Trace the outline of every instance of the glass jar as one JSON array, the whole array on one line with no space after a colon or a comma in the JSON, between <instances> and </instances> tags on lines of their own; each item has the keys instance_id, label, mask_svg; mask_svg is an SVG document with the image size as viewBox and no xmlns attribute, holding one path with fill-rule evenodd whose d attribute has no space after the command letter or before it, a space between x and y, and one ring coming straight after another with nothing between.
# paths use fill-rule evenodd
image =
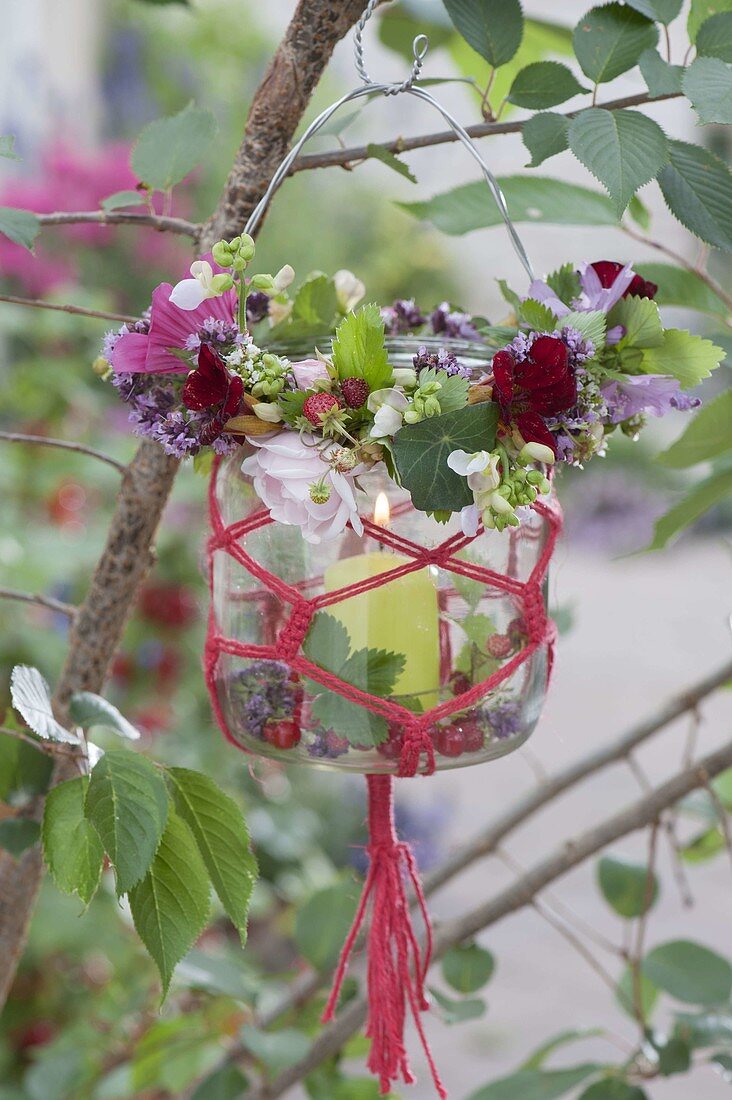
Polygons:
<instances>
[{"instance_id":1,"label":"glass jar","mask_svg":"<svg viewBox=\"0 0 732 1100\"><path fill-rule=\"evenodd\" d=\"M214 681L219 707L232 741L247 751L285 761L371 773L398 773L406 725L413 714L429 739L432 751L421 755L418 770L427 770L430 755L438 769L464 766L501 757L523 744L533 731L542 708L547 680L547 645L531 646L526 660L520 657L530 643L521 586L534 572L549 534L546 517L534 509L522 509L520 527L483 532L471 541L462 537L458 515L444 525L413 507L408 494L391 481L381 463L357 479L359 515L370 522L360 538L349 528L336 538L314 545L303 540L299 527L269 522L238 535L239 560L224 548L213 554L213 612L218 635L249 649L248 656L220 651ZM225 459L218 472L215 498L226 528L261 513L263 506L242 466L246 449ZM485 373L492 353L486 345L402 338L388 342L393 366L409 366L418 345L448 348L479 377ZM275 653L298 597L309 601L322 596L296 653L324 672L327 685ZM415 556L447 544L457 547L450 557L414 568ZM397 569L385 583L338 598L335 592ZM401 719L387 706L385 715L363 705L363 692L397 706ZM471 566L491 571L496 583L471 575ZM275 592L266 574L273 574L288 587ZM330 674L347 684L342 696ZM502 682L486 686L489 676Z\"/></svg>"}]
</instances>

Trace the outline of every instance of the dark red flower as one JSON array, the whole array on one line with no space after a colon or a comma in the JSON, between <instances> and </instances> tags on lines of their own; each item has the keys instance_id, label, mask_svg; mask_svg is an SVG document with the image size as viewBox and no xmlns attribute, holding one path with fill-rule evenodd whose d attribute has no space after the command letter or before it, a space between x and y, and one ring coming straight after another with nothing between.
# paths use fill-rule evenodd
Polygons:
<instances>
[{"instance_id":1,"label":"dark red flower","mask_svg":"<svg viewBox=\"0 0 732 1100\"><path fill-rule=\"evenodd\" d=\"M239 412L243 391L243 380L237 375L230 372L216 353L204 343L199 350L197 369L190 372L183 387L182 398L184 406L192 411L202 411L218 407L217 411L210 422L201 429L201 443L208 446L223 432L226 422Z\"/></svg>"},{"instance_id":2,"label":"dark red flower","mask_svg":"<svg viewBox=\"0 0 732 1100\"><path fill-rule=\"evenodd\" d=\"M603 288L608 289L612 286L623 267L619 262L603 260L595 262L590 265L597 274ZM622 297L633 296L644 298L653 299L658 290L658 286L649 280L644 280L641 275L636 274Z\"/></svg>"},{"instance_id":3,"label":"dark red flower","mask_svg":"<svg viewBox=\"0 0 732 1100\"><path fill-rule=\"evenodd\" d=\"M504 349L493 357L493 370L495 390L505 421L515 423L525 442L537 442L550 447L556 455L557 451L555 439L547 427L544 418L553 417L573 406L577 398L576 384L566 345L556 337L541 335L534 340L528 358L518 363L511 352Z\"/></svg>"}]
</instances>

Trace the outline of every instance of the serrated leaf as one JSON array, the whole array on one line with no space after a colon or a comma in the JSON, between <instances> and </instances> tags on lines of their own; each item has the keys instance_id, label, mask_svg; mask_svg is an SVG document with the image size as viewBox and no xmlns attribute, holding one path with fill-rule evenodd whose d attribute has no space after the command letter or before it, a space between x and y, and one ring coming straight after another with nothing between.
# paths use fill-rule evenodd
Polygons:
<instances>
[{"instance_id":1,"label":"serrated leaf","mask_svg":"<svg viewBox=\"0 0 732 1100\"><path fill-rule=\"evenodd\" d=\"M682 83L683 89L696 111L702 124L729 124L732 120L732 67L722 60L712 57L700 57L695 60L685 72Z\"/></svg>"},{"instance_id":2,"label":"serrated leaf","mask_svg":"<svg viewBox=\"0 0 732 1100\"><path fill-rule=\"evenodd\" d=\"M663 465L676 469L688 467L708 461L732 450L732 389L729 389L707 404L697 413L680 438L657 457Z\"/></svg>"},{"instance_id":3,"label":"serrated leaf","mask_svg":"<svg viewBox=\"0 0 732 1100\"><path fill-rule=\"evenodd\" d=\"M393 371L389 365L385 343L384 326L379 306L372 302L363 306L356 312L349 313L338 326L333 342L333 362L340 378L363 377L372 391L390 386L393 379Z\"/></svg>"},{"instance_id":4,"label":"serrated leaf","mask_svg":"<svg viewBox=\"0 0 732 1100\"><path fill-rule=\"evenodd\" d=\"M443 958L441 967L444 980L459 993L466 994L476 992L489 982L495 970L495 959L492 953L473 943L455 946L449 950Z\"/></svg>"},{"instance_id":5,"label":"serrated leaf","mask_svg":"<svg viewBox=\"0 0 732 1100\"><path fill-rule=\"evenodd\" d=\"M670 375L677 378L683 388L692 388L708 377L724 358L724 350L707 339L684 330L665 329L663 335L663 343L656 347L645 349L643 356L643 370L648 373Z\"/></svg>"},{"instance_id":6,"label":"serrated leaf","mask_svg":"<svg viewBox=\"0 0 732 1100\"><path fill-rule=\"evenodd\" d=\"M102 200L101 205L102 209L109 212L112 211L146 204L146 198L142 192L134 190L122 190L114 193Z\"/></svg>"},{"instance_id":7,"label":"serrated leaf","mask_svg":"<svg viewBox=\"0 0 732 1100\"><path fill-rule=\"evenodd\" d=\"M650 19L667 25L675 19L679 14L683 5L683 0L626 0L630 7Z\"/></svg>"},{"instance_id":8,"label":"serrated leaf","mask_svg":"<svg viewBox=\"0 0 732 1100\"><path fill-rule=\"evenodd\" d=\"M369 143L366 148L367 154L371 159L375 159L381 162L401 176L416 184L418 182L416 177L410 169L408 165L386 147L375 143Z\"/></svg>"},{"instance_id":9,"label":"serrated leaf","mask_svg":"<svg viewBox=\"0 0 732 1100\"><path fill-rule=\"evenodd\" d=\"M7 207L0 207L0 234L4 235L11 241L31 251L41 227L38 217L30 211Z\"/></svg>"},{"instance_id":10,"label":"serrated leaf","mask_svg":"<svg viewBox=\"0 0 732 1100\"><path fill-rule=\"evenodd\" d=\"M423 368L419 374L419 385L423 386L435 382L439 383L440 388L436 395L442 413L453 412L465 407L468 399L469 381L459 375L448 376L445 371L434 368Z\"/></svg>"},{"instance_id":11,"label":"serrated leaf","mask_svg":"<svg viewBox=\"0 0 732 1100\"><path fill-rule=\"evenodd\" d=\"M522 138L525 145L531 155L531 159L527 167L536 167L551 157L565 151L568 147L568 119L562 114L547 111L538 113L525 121L522 126Z\"/></svg>"},{"instance_id":12,"label":"serrated leaf","mask_svg":"<svg viewBox=\"0 0 732 1100\"><path fill-rule=\"evenodd\" d=\"M2 135L0 138L0 157L7 159L18 161L21 159L15 152L14 148L15 142L15 135Z\"/></svg>"},{"instance_id":13,"label":"serrated leaf","mask_svg":"<svg viewBox=\"0 0 732 1100\"><path fill-rule=\"evenodd\" d=\"M176 965L190 949L202 931L208 916L210 902L208 877L204 863L188 825L171 810L156 854L144 878L129 891L129 902L135 928L158 968L165 998Z\"/></svg>"},{"instance_id":14,"label":"serrated leaf","mask_svg":"<svg viewBox=\"0 0 732 1100\"><path fill-rule=\"evenodd\" d=\"M410 493L415 507L423 511L445 510L458 511L473 501L473 495L467 484L467 480L454 473L447 465L447 459L452 450L461 449L470 453L480 450L491 450L494 443L498 416L497 406L491 402L474 405L462 410L425 420L418 424L404 427L394 437L393 450L397 468L403 485Z\"/></svg>"},{"instance_id":15,"label":"serrated leaf","mask_svg":"<svg viewBox=\"0 0 732 1100\"><path fill-rule=\"evenodd\" d=\"M531 64L520 70L514 79L507 98L513 105L536 110L542 110L564 102L576 95L590 91L581 85L573 73L566 65L555 61L539 61Z\"/></svg>"},{"instance_id":16,"label":"serrated leaf","mask_svg":"<svg viewBox=\"0 0 732 1100\"><path fill-rule=\"evenodd\" d=\"M647 549L652 550L661 549L684 529L692 524L713 507L732 495L732 469L726 469L714 474L693 488L682 500L656 521L653 538Z\"/></svg>"},{"instance_id":17,"label":"serrated leaf","mask_svg":"<svg viewBox=\"0 0 732 1100\"><path fill-rule=\"evenodd\" d=\"M582 1092L578 1100L648 1100L647 1094L641 1089L615 1077L608 1077L593 1083L586 1090Z\"/></svg>"},{"instance_id":18,"label":"serrated leaf","mask_svg":"<svg viewBox=\"0 0 732 1100\"><path fill-rule=\"evenodd\" d=\"M86 818L84 810L89 780L87 776L80 776L59 784L49 792L45 802L42 830L44 858L54 881L60 890L68 894L77 893L81 900L88 905L95 893L101 877L104 855L104 850L96 830Z\"/></svg>"},{"instance_id":19,"label":"serrated leaf","mask_svg":"<svg viewBox=\"0 0 732 1100\"><path fill-rule=\"evenodd\" d=\"M78 725L86 729L101 727L107 728L130 740L138 740L141 733L120 713L118 709L102 697L94 693L88 692L75 693L71 698L69 706L69 713L72 720Z\"/></svg>"},{"instance_id":20,"label":"serrated leaf","mask_svg":"<svg viewBox=\"0 0 732 1100\"><path fill-rule=\"evenodd\" d=\"M714 57L726 62L732 62L732 11L721 11L702 22L696 38L696 48L698 57Z\"/></svg>"},{"instance_id":21,"label":"serrated leaf","mask_svg":"<svg viewBox=\"0 0 732 1100\"><path fill-rule=\"evenodd\" d=\"M40 827L36 821L24 818L8 817L0 821L0 849L8 852L13 858L18 859L24 852L38 842Z\"/></svg>"},{"instance_id":22,"label":"serrated leaf","mask_svg":"<svg viewBox=\"0 0 732 1100\"><path fill-rule=\"evenodd\" d=\"M677 306L710 314L719 318L726 319L730 312L729 308L699 276L693 272L667 264L645 262L633 267L643 278L656 284L659 288L654 298L660 306Z\"/></svg>"},{"instance_id":23,"label":"serrated leaf","mask_svg":"<svg viewBox=\"0 0 732 1100\"><path fill-rule=\"evenodd\" d=\"M658 898L659 886L657 877L654 873L649 884L647 867L627 860L611 856L603 856L597 864L598 885L605 899L618 915L626 919L639 917L652 908Z\"/></svg>"},{"instance_id":24,"label":"serrated leaf","mask_svg":"<svg viewBox=\"0 0 732 1100\"><path fill-rule=\"evenodd\" d=\"M567 263L546 277L546 282L560 300L568 305L579 296L581 289L579 275L573 263Z\"/></svg>"},{"instance_id":25,"label":"serrated leaf","mask_svg":"<svg viewBox=\"0 0 732 1100\"><path fill-rule=\"evenodd\" d=\"M330 329L337 311L337 296L334 282L332 278L322 273L315 273L303 282L299 288L293 302L292 317L296 320L302 320L306 325L326 331Z\"/></svg>"},{"instance_id":26,"label":"serrated leaf","mask_svg":"<svg viewBox=\"0 0 732 1100\"><path fill-rule=\"evenodd\" d=\"M624 110L610 111L600 108L588 108L570 121L568 133L569 144L573 153L606 188L615 205L618 216L622 215L635 192L654 177L668 158L666 137L658 124L638 111Z\"/></svg>"},{"instance_id":27,"label":"serrated leaf","mask_svg":"<svg viewBox=\"0 0 732 1100\"><path fill-rule=\"evenodd\" d=\"M522 300L519 311L520 320L534 330L541 332L552 332L556 326L557 319L551 309L539 301L530 298Z\"/></svg>"},{"instance_id":28,"label":"serrated leaf","mask_svg":"<svg viewBox=\"0 0 732 1100\"><path fill-rule=\"evenodd\" d=\"M177 813L189 826L216 892L225 910L240 934L243 945L246 941L248 912L252 892L257 876L257 864L250 848L249 835L245 820L237 804L208 777L198 772L182 768L170 768L167 772Z\"/></svg>"},{"instance_id":29,"label":"serrated leaf","mask_svg":"<svg viewBox=\"0 0 732 1100\"><path fill-rule=\"evenodd\" d=\"M12 670L10 683L12 705L23 718L31 730L43 739L78 745L79 739L76 734L67 730L57 722L53 715L50 692L47 682L38 670L29 666L17 665Z\"/></svg>"},{"instance_id":30,"label":"serrated leaf","mask_svg":"<svg viewBox=\"0 0 732 1100\"><path fill-rule=\"evenodd\" d=\"M152 190L167 190L185 178L204 157L217 131L217 126L213 115L209 110L196 107L191 101L184 109L175 115L153 121L143 129L132 151L130 159L131 166L139 180Z\"/></svg>"},{"instance_id":31,"label":"serrated leaf","mask_svg":"<svg viewBox=\"0 0 732 1100\"><path fill-rule=\"evenodd\" d=\"M595 83L602 83L612 80L633 67L638 61L643 51L656 45L659 36L655 24L627 5L614 2L591 9L580 21L574 31L573 40L576 56L585 75Z\"/></svg>"},{"instance_id":32,"label":"serrated leaf","mask_svg":"<svg viewBox=\"0 0 732 1100\"><path fill-rule=\"evenodd\" d=\"M703 945L691 941L677 940L657 946L648 953L643 961L643 972L656 986L682 1002L703 1005L718 1005L728 1001L732 992L732 967L727 959Z\"/></svg>"},{"instance_id":33,"label":"serrated leaf","mask_svg":"<svg viewBox=\"0 0 732 1100\"><path fill-rule=\"evenodd\" d=\"M115 870L118 894L126 893L143 878L150 866L161 839L168 814L168 796L164 780L152 763L141 756L125 750L114 750L105 754L92 771L85 804L85 815L96 830Z\"/></svg>"},{"instance_id":34,"label":"serrated leaf","mask_svg":"<svg viewBox=\"0 0 732 1100\"><path fill-rule=\"evenodd\" d=\"M562 316L560 323L562 329L570 327L581 333L581 335L592 342L597 350L604 346L607 322L607 316L601 311L572 311Z\"/></svg>"},{"instance_id":35,"label":"serrated leaf","mask_svg":"<svg viewBox=\"0 0 732 1100\"><path fill-rule=\"evenodd\" d=\"M664 346L664 333L657 303L653 300L634 296L624 298L612 309L608 318L608 327L622 325L625 330L625 334L622 339L623 346L628 346L646 349Z\"/></svg>"},{"instance_id":36,"label":"serrated leaf","mask_svg":"<svg viewBox=\"0 0 732 1100\"><path fill-rule=\"evenodd\" d=\"M659 171L658 180L665 200L673 215L688 229L705 242L726 251L732 250L732 177L723 162L706 150L694 145L678 141L668 141L669 163Z\"/></svg>"},{"instance_id":37,"label":"serrated leaf","mask_svg":"<svg viewBox=\"0 0 732 1100\"><path fill-rule=\"evenodd\" d=\"M673 65L663 59L657 49L646 49L639 59L639 66L651 97L680 94L682 88L683 66Z\"/></svg>"},{"instance_id":38,"label":"serrated leaf","mask_svg":"<svg viewBox=\"0 0 732 1100\"><path fill-rule=\"evenodd\" d=\"M523 1069L509 1076L498 1079L470 1094L467 1100L557 1100L584 1082L588 1077L596 1075L602 1067L593 1063L587 1063L572 1068L550 1071L538 1069Z\"/></svg>"},{"instance_id":39,"label":"serrated leaf","mask_svg":"<svg viewBox=\"0 0 732 1100\"><path fill-rule=\"evenodd\" d=\"M687 21L687 31L689 38L692 43L696 42L701 26L710 18L715 15L732 11L732 0L692 0Z\"/></svg>"},{"instance_id":40,"label":"serrated leaf","mask_svg":"<svg viewBox=\"0 0 732 1100\"><path fill-rule=\"evenodd\" d=\"M444 0L445 7L456 29L474 50L494 68L508 63L518 50L523 36L523 17L519 0Z\"/></svg>"},{"instance_id":41,"label":"serrated leaf","mask_svg":"<svg viewBox=\"0 0 732 1100\"><path fill-rule=\"evenodd\" d=\"M298 910L295 919L294 939L298 949L303 956L316 970L327 971L336 963L344 940L353 921L358 901L358 892L353 881L344 881L315 892Z\"/></svg>"},{"instance_id":42,"label":"serrated leaf","mask_svg":"<svg viewBox=\"0 0 732 1100\"><path fill-rule=\"evenodd\" d=\"M439 1008L442 1021L448 1026L461 1023L473 1019L477 1019L484 1015L487 1007L485 1001L480 998L464 998L458 999L447 996L437 989L430 987L429 992Z\"/></svg>"}]
</instances>

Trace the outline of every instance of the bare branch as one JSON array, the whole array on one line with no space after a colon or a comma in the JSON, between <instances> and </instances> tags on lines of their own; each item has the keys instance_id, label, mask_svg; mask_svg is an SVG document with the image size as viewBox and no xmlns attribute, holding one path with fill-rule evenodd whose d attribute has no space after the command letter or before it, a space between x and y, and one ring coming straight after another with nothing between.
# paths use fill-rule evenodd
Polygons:
<instances>
[{"instance_id":1,"label":"bare branch","mask_svg":"<svg viewBox=\"0 0 732 1100\"><path fill-rule=\"evenodd\" d=\"M40 299L32 299L10 295L0 294L0 302L4 302L25 307L37 308L93 318L116 321L124 323L134 324L138 318L111 312L94 310L83 307L66 304L51 303Z\"/></svg>"},{"instance_id":2,"label":"bare branch","mask_svg":"<svg viewBox=\"0 0 732 1100\"><path fill-rule=\"evenodd\" d=\"M0 599L4 599L34 604L73 619L78 612L78 608L74 606L44 595L29 593L0 586Z\"/></svg>"},{"instance_id":3,"label":"bare branch","mask_svg":"<svg viewBox=\"0 0 732 1100\"><path fill-rule=\"evenodd\" d=\"M291 174L307 170L337 166L348 168L372 158L366 145L355 147L349 147L299 157L292 166ZM435 133L423 134L410 137L400 137L383 142L373 143L393 153L398 154L415 150L454 142L458 139L453 131L443 131ZM465 127L471 138L477 139L503 134L521 132L524 119L508 122L485 122ZM619 109L658 102L679 97L682 93L673 93L652 98L646 93L638 93L597 105L608 110ZM574 118L583 108L565 113L566 118Z\"/></svg>"},{"instance_id":4,"label":"bare branch","mask_svg":"<svg viewBox=\"0 0 732 1100\"><path fill-rule=\"evenodd\" d=\"M74 224L125 225L134 225L154 228L159 231L165 231L187 236L197 240L200 233L201 226L181 218L146 213L99 210L84 212L55 212L35 215L42 226L61 226Z\"/></svg>"},{"instance_id":5,"label":"bare branch","mask_svg":"<svg viewBox=\"0 0 732 1100\"><path fill-rule=\"evenodd\" d=\"M77 442L60 440L55 438L0 431L0 441L43 446L67 450L97 459L111 466L123 475L127 469L125 465L105 453Z\"/></svg>"},{"instance_id":6,"label":"bare branch","mask_svg":"<svg viewBox=\"0 0 732 1100\"><path fill-rule=\"evenodd\" d=\"M12 737L30 745L37 750L52 756L71 756L78 757L77 750L62 745L58 742L52 741L46 741L32 737L21 730L12 729L3 725L0 729L0 734Z\"/></svg>"}]
</instances>

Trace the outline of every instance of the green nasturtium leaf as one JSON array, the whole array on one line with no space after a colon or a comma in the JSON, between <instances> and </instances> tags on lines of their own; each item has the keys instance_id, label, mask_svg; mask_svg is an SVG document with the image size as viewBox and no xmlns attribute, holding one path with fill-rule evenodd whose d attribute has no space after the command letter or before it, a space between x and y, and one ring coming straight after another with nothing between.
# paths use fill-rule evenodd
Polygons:
<instances>
[{"instance_id":1,"label":"green nasturtium leaf","mask_svg":"<svg viewBox=\"0 0 732 1100\"><path fill-rule=\"evenodd\" d=\"M723 250L732 251L732 176L727 167L720 159L701 147L680 141L668 141L669 163L659 171L658 180L665 200L673 215L688 229L705 242Z\"/></svg>"},{"instance_id":2,"label":"green nasturtium leaf","mask_svg":"<svg viewBox=\"0 0 732 1100\"><path fill-rule=\"evenodd\" d=\"M45 801L42 832L44 858L54 881L60 890L69 894L76 893L86 905L90 902L99 884L103 867L104 849L96 831L84 814L85 800L90 778L86 776L80 776L59 784L50 791Z\"/></svg>"},{"instance_id":3,"label":"green nasturtium leaf","mask_svg":"<svg viewBox=\"0 0 732 1100\"><path fill-rule=\"evenodd\" d=\"M573 39L576 56L585 75L596 84L612 80L636 65L643 51L656 45L658 37L658 31L654 23L628 5L612 2L592 9L581 19L574 31Z\"/></svg>"},{"instance_id":4,"label":"green nasturtium leaf","mask_svg":"<svg viewBox=\"0 0 732 1100\"><path fill-rule=\"evenodd\" d=\"M732 11L727 10L718 12L706 19L699 29L696 40L696 50L699 57L714 57L726 62L732 62Z\"/></svg>"},{"instance_id":5,"label":"green nasturtium leaf","mask_svg":"<svg viewBox=\"0 0 732 1100\"><path fill-rule=\"evenodd\" d=\"M643 972L656 986L681 1002L703 1005L718 1005L728 1001L732 992L732 967L727 959L703 945L691 941L677 940L660 945L652 949L643 960Z\"/></svg>"},{"instance_id":6,"label":"green nasturtium leaf","mask_svg":"<svg viewBox=\"0 0 732 1100\"><path fill-rule=\"evenodd\" d=\"M732 66L715 57L698 57L685 72L682 83L684 92L694 107L702 124L732 124Z\"/></svg>"},{"instance_id":7,"label":"green nasturtium leaf","mask_svg":"<svg viewBox=\"0 0 732 1100\"><path fill-rule=\"evenodd\" d=\"M520 70L515 77L508 95L508 101L517 106L537 110L542 110L562 103L576 95L588 92L566 65L555 61L540 61L531 64Z\"/></svg>"},{"instance_id":8,"label":"green nasturtium leaf","mask_svg":"<svg viewBox=\"0 0 732 1100\"><path fill-rule=\"evenodd\" d=\"M334 280L330 276L317 272L308 277L298 289L293 301L291 324L299 321L322 332L330 329L338 307Z\"/></svg>"},{"instance_id":9,"label":"green nasturtium leaf","mask_svg":"<svg viewBox=\"0 0 732 1100\"><path fill-rule=\"evenodd\" d=\"M667 1077L688 1072L691 1066L691 1050L688 1043L678 1036L673 1036L664 1043L656 1047L658 1054L658 1066L661 1076Z\"/></svg>"},{"instance_id":10,"label":"green nasturtium leaf","mask_svg":"<svg viewBox=\"0 0 732 1100\"><path fill-rule=\"evenodd\" d=\"M661 57L657 49L646 49L639 59L639 66L651 97L679 94L682 89L682 79L684 71L682 66L670 64Z\"/></svg>"},{"instance_id":11,"label":"green nasturtium leaf","mask_svg":"<svg viewBox=\"0 0 732 1100\"><path fill-rule=\"evenodd\" d=\"M606 901L619 915L627 919L639 917L652 908L658 898L659 888L657 877L653 874L649 885L648 870L646 866L611 856L604 856L599 861L597 867L598 884Z\"/></svg>"},{"instance_id":12,"label":"green nasturtium leaf","mask_svg":"<svg viewBox=\"0 0 732 1100\"><path fill-rule=\"evenodd\" d=\"M687 427L683 435L663 453L658 456L658 460L664 465L674 468L683 468L695 465L700 462L708 461L732 450L732 389L729 389L701 408Z\"/></svg>"},{"instance_id":13,"label":"green nasturtium leaf","mask_svg":"<svg viewBox=\"0 0 732 1100\"><path fill-rule=\"evenodd\" d=\"M442 959L442 976L453 989L463 994L473 993L482 988L492 977L495 967L495 959L491 953L477 944L473 943L454 947Z\"/></svg>"},{"instance_id":14,"label":"green nasturtium leaf","mask_svg":"<svg viewBox=\"0 0 732 1100\"><path fill-rule=\"evenodd\" d=\"M457 448L470 453L480 450L491 450L495 440L498 412L495 403L487 402L470 406L465 409L424 420L418 424L405 426L395 435L393 447L397 469L403 485L410 492L415 507L422 511L458 510L472 503L473 497L465 479L452 471L447 464L448 455Z\"/></svg>"},{"instance_id":15,"label":"green nasturtium leaf","mask_svg":"<svg viewBox=\"0 0 732 1100\"><path fill-rule=\"evenodd\" d=\"M210 900L209 880L206 868L190 829L183 819L171 810L157 852L145 876L129 892L129 902L135 927L158 969L165 997L176 965L188 951L201 933L208 917Z\"/></svg>"},{"instance_id":16,"label":"green nasturtium leaf","mask_svg":"<svg viewBox=\"0 0 732 1100\"><path fill-rule=\"evenodd\" d=\"M204 157L217 131L217 125L212 113L190 102L185 108L175 115L153 121L143 129L132 151L130 160L131 166L138 179L152 190L168 190L183 180Z\"/></svg>"},{"instance_id":17,"label":"green nasturtium leaf","mask_svg":"<svg viewBox=\"0 0 732 1100\"><path fill-rule=\"evenodd\" d=\"M680 855L684 862L694 865L708 861L726 849L726 842L723 832L718 827L712 827L698 834L691 840L684 844L680 850Z\"/></svg>"},{"instance_id":18,"label":"green nasturtium leaf","mask_svg":"<svg viewBox=\"0 0 732 1100\"><path fill-rule=\"evenodd\" d=\"M568 147L568 120L565 115L549 111L545 111L534 115L523 123L521 132L524 144L531 155L531 159L527 167L536 167L551 157L565 151Z\"/></svg>"},{"instance_id":19,"label":"green nasturtium leaf","mask_svg":"<svg viewBox=\"0 0 732 1100\"><path fill-rule=\"evenodd\" d=\"M620 301L611 311L608 317L608 328L621 324L625 330L622 345L644 349L657 348L664 345L663 327L656 301L629 296Z\"/></svg>"},{"instance_id":20,"label":"green nasturtium leaf","mask_svg":"<svg viewBox=\"0 0 732 1100\"><path fill-rule=\"evenodd\" d=\"M519 0L444 0L445 7L456 29L474 50L493 67L499 67L510 61L518 51L523 36L523 16Z\"/></svg>"},{"instance_id":21,"label":"green nasturtium leaf","mask_svg":"<svg viewBox=\"0 0 732 1100\"><path fill-rule=\"evenodd\" d=\"M571 150L581 162L606 188L615 205L618 217L622 216L635 192L654 177L668 158L666 137L659 125L638 111L626 110L609 111L601 108L590 108L579 113L569 124L568 137Z\"/></svg>"},{"instance_id":22,"label":"green nasturtium leaf","mask_svg":"<svg viewBox=\"0 0 732 1100\"><path fill-rule=\"evenodd\" d=\"M344 881L317 891L299 908L296 915L294 935L296 945L305 959L319 971L327 971L337 961L343 941L353 921L357 904L357 891L353 881Z\"/></svg>"}]
</instances>

